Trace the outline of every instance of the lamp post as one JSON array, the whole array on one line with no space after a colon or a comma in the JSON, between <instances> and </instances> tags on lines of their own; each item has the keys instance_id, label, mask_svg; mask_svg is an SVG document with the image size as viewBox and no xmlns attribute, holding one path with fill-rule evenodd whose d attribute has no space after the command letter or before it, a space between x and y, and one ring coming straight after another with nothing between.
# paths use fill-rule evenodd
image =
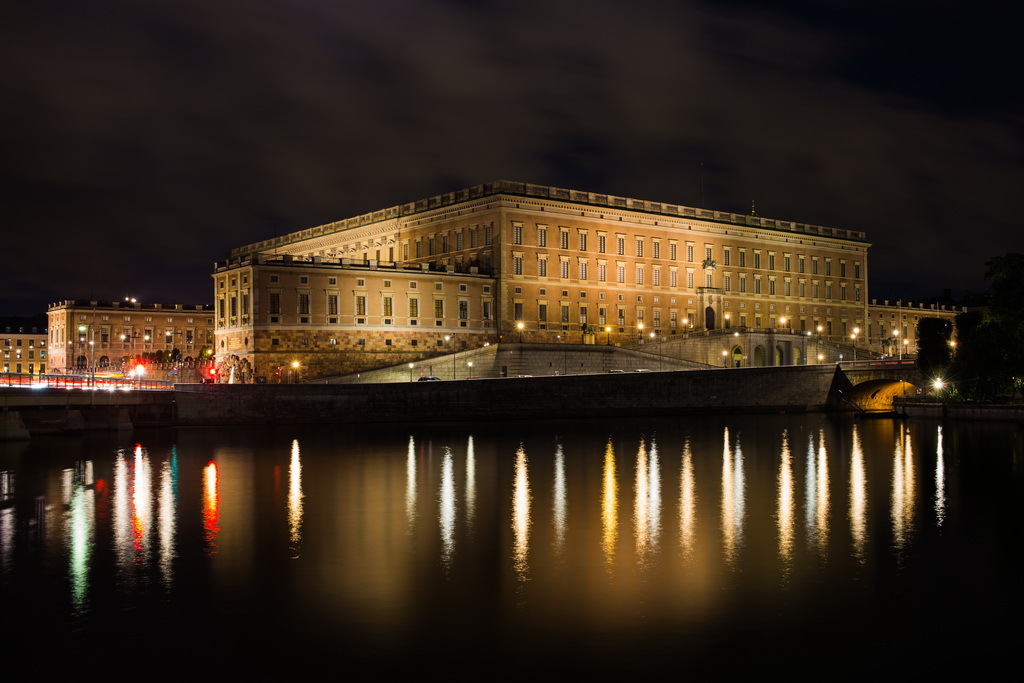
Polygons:
<instances>
[{"instance_id":1,"label":"lamp post","mask_svg":"<svg viewBox=\"0 0 1024 683\"><path fill-rule=\"evenodd\" d=\"M293 383L298 383L298 378L300 366L300 362L298 360L294 360L291 364L293 376Z\"/></svg>"},{"instance_id":2,"label":"lamp post","mask_svg":"<svg viewBox=\"0 0 1024 683\"><path fill-rule=\"evenodd\" d=\"M853 360L855 361L858 359L856 343L859 332L859 327L854 327L852 332L850 336L852 341L853 349Z\"/></svg>"},{"instance_id":3,"label":"lamp post","mask_svg":"<svg viewBox=\"0 0 1024 683\"><path fill-rule=\"evenodd\" d=\"M640 344L644 343L643 342L643 335L644 323L641 321L642 322L638 322L637 326L639 334L638 339Z\"/></svg>"},{"instance_id":4,"label":"lamp post","mask_svg":"<svg viewBox=\"0 0 1024 683\"><path fill-rule=\"evenodd\" d=\"M95 329L90 325L81 324L78 328L80 339L84 343L85 333L88 329L90 333L90 339L88 343L90 350L90 386L95 385Z\"/></svg>"},{"instance_id":5,"label":"lamp post","mask_svg":"<svg viewBox=\"0 0 1024 683\"><path fill-rule=\"evenodd\" d=\"M523 330L525 326L523 322L519 321L516 325L517 329L519 333L519 343L523 343Z\"/></svg>"},{"instance_id":6,"label":"lamp post","mask_svg":"<svg viewBox=\"0 0 1024 683\"><path fill-rule=\"evenodd\" d=\"M898 359L902 362L902 346L900 346L898 337L899 337L899 329L893 329L892 334L894 339L894 343L898 346Z\"/></svg>"},{"instance_id":7,"label":"lamp post","mask_svg":"<svg viewBox=\"0 0 1024 683\"><path fill-rule=\"evenodd\" d=\"M610 345L610 338L611 328L610 326L606 326L604 331L605 331L607 336L606 339L606 345Z\"/></svg>"},{"instance_id":8,"label":"lamp post","mask_svg":"<svg viewBox=\"0 0 1024 683\"><path fill-rule=\"evenodd\" d=\"M410 379L409 381L412 382L413 380L413 372L414 364L415 363L412 362L408 363L408 364Z\"/></svg>"},{"instance_id":9,"label":"lamp post","mask_svg":"<svg viewBox=\"0 0 1024 683\"><path fill-rule=\"evenodd\" d=\"M473 361L468 361L467 364L469 377L467 378L471 379L473 378L472 373Z\"/></svg>"},{"instance_id":10,"label":"lamp post","mask_svg":"<svg viewBox=\"0 0 1024 683\"><path fill-rule=\"evenodd\" d=\"M727 367L727 363L728 351L726 350L722 350L721 354L722 356L723 368Z\"/></svg>"},{"instance_id":11,"label":"lamp post","mask_svg":"<svg viewBox=\"0 0 1024 683\"><path fill-rule=\"evenodd\" d=\"M780 329L785 330L786 327L787 319L785 316L783 316L779 318L779 325Z\"/></svg>"}]
</instances>

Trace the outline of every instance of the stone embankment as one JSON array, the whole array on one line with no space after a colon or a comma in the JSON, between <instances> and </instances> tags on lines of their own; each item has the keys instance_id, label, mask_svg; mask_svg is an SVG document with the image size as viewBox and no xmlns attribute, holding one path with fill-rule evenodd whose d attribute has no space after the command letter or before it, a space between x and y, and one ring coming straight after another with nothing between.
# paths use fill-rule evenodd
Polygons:
<instances>
[{"instance_id":1,"label":"stone embankment","mask_svg":"<svg viewBox=\"0 0 1024 683\"><path fill-rule=\"evenodd\" d=\"M786 366L780 367L577 375L375 384L181 385L175 391L178 425L221 425L267 423L344 423L518 419L544 419L697 414L711 412L756 412L850 410L833 392L834 377L846 378L834 366Z\"/></svg>"}]
</instances>

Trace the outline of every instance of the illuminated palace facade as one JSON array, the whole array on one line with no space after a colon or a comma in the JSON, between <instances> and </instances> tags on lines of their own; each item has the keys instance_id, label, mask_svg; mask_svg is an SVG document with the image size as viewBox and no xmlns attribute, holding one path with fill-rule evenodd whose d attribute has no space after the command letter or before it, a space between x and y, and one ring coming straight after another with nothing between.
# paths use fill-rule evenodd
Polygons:
<instances>
[{"instance_id":1,"label":"illuminated palace facade","mask_svg":"<svg viewBox=\"0 0 1024 683\"><path fill-rule=\"evenodd\" d=\"M864 232L509 181L497 181L331 223L234 249L229 259L215 265L216 355L250 362L256 375L270 376L301 366L303 379L414 360L433 354L503 341L599 343L624 343L652 333L663 337L725 329L801 331L839 343L858 333L864 345L891 332L868 311L868 243Z\"/></svg>"}]
</instances>

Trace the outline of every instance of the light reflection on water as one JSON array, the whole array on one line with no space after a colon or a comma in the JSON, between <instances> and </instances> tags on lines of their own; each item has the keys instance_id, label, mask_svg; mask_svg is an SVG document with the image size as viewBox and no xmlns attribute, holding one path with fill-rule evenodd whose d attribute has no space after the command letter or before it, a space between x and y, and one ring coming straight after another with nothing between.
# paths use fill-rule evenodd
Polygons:
<instances>
[{"instance_id":1,"label":"light reflection on water","mask_svg":"<svg viewBox=\"0 0 1024 683\"><path fill-rule=\"evenodd\" d=\"M640 651L660 662L670 656L665 641L694 661L738 638L748 644L752 624L763 624L770 634L841 627L876 618L922 590L933 610L948 584L931 593L937 572L964 566L960 553L978 553L975 532L961 520L965 485L950 486L974 442L932 423L852 423L813 416L722 419L718 424L670 422L639 426L631 422L551 426L411 428L396 437L339 436L331 429L279 429L260 434L187 431L156 434L129 448L92 440L70 464L56 454L4 461L0 474L0 580L9 612L55 624L74 616L76 636L91 644L128 614L186 632L201 623L262 638L369 658L395 646L411 653L459 633L484 653L517 648L509 634L532 642L534 657L556 651L577 664L598 638L606 654ZM988 439L1019 450L1020 434L994 428ZM1019 533L1021 520L985 519L982 524L1008 523ZM47 612L35 608L41 590L47 590ZM1001 565L985 573L998 575L1013 573ZM862 624L862 640L876 637ZM544 634L558 634L558 648Z\"/></svg>"}]
</instances>

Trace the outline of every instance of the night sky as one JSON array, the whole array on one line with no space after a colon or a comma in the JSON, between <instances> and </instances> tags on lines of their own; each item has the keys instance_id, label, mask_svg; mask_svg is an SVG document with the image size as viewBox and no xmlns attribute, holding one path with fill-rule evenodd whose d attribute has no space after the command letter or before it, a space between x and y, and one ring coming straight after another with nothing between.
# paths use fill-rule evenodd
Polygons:
<instances>
[{"instance_id":1,"label":"night sky","mask_svg":"<svg viewBox=\"0 0 1024 683\"><path fill-rule=\"evenodd\" d=\"M870 297L906 300L983 290L986 259L1023 249L1021 40L1010 2L876 2L869 0L822 2L375 0L371 2L332 0L42 0L6 7L0 44L3 258L0 270L0 314L38 314L51 302L77 297L205 304L212 300L212 265L235 246L482 182L508 179L737 212L788 220L867 231L870 242Z\"/></svg>"}]
</instances>

